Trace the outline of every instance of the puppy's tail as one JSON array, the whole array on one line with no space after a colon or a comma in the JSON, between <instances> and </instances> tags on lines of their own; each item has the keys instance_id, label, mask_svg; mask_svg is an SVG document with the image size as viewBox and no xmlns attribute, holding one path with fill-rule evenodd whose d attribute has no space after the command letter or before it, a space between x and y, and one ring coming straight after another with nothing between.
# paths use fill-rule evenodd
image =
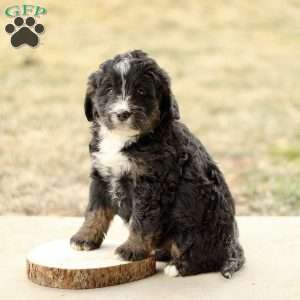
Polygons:
<instances>
[{"instance_id":1,"label":"puppy's tail","mask_svg":"<svg viewBox=\"0 0 300 300\"><path fill-rule=\"evenodd\" d=\"M234 248L231 248L231 254L225 262L221 270L221 273L225 278L230 279L232 276L234 272L236 272L244 265L245 261L244 251L243 250L239 243L237 241Z\"/></svg>"},{"instance_id":2,"label":"puppy's tail","mask_svg":"<svg viewBox=\"0 0 300 300\"><path fill-rule=\"evenodd\" d=\"M244 265L245 261L244 251L240 244L238 240L238 229L236 223L234 225L235 237L232 242L232 243L228 249L228 257L223 266L221 270L221 273L225 278L230 279L232 276L234 272L236 272Z\"/></svg>"}]
</instances>

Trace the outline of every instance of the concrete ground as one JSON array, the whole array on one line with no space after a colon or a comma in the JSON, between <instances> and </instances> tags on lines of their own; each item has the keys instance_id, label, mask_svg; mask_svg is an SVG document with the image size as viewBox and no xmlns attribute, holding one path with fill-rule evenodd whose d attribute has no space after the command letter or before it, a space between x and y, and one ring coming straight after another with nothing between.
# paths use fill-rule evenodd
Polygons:
<instances>
[{"instance_id":1,"label":"concrete ground","mask_svg":"<svg viewBox=\"0 0 300 300\"><path fill-rule=\"evenodd\" d=\"M15 299L19 300L28 299L32 300L39 299L48 300L65 298L74 300L79 299L87 300L92 299L128 299L132 300L163 299L210 299L214 300L239 299L261 299L265 300L272 299L300 299L300 217L238 217L241 236L241 242L245 249L247 261L245 267L230 280L226 280L218 273L206 274L182 278L170 278L163 274L160 265L158 273L151 277L138 281L117 286L91 290L62 290L38 286L27 279L25 269L25 257L29 250L42 243L56 239L69 238L77 229L83 219L77 218L37 217L1 216L0 221L0 234L1 238L0 249L0 276L1 298L6 300ZM117 238L123 240L126 236L125 230L122 226L120 220L116 219L107 238Z\"/></svg>"}]
</instances>

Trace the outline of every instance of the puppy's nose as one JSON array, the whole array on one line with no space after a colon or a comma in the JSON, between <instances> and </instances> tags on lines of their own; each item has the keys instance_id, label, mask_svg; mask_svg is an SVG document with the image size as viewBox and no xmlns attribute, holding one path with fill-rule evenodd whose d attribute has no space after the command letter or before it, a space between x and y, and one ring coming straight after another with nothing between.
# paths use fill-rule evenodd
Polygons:
<instances>
[{"instance_id":1,"label":"puppy's nose","mask_svg":"<svg viewBox=\"0 0 300 300\"><path fill-rule=\"evenodd\" d=\"M131 115L131 112L127 111L123 111L118 113L117 112L117 117L120 121L124 121L128 119Z\"/></svg>"}]
</instances>

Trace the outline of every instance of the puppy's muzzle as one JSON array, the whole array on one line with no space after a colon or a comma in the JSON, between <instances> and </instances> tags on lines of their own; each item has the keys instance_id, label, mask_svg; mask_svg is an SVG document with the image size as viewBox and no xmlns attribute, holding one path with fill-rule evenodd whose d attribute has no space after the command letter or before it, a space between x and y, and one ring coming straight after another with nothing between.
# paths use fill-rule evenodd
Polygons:
<instances>
[{"instance_id":1,"label":"puppy's muzzle","mask_svg":"<svg viewBox=\"0 0 300 300\"><path fill-rule=\"evenodd\" d=\"M120 122L123 122L127 120L132 114L130 111L124 110L126 111L123 111L116 113L116 116Z\"/></svg>"}]
</instances>

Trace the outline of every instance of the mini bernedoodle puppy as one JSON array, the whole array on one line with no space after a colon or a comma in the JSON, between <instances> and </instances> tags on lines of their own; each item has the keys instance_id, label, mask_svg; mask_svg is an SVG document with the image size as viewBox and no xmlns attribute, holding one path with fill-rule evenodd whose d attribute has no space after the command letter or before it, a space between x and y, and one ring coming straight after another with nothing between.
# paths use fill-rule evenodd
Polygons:
<instances>
[{"instance_id":1,"label":"mini bernedoodle puppy","mask_svg":"<svg viewBox=\"0 0 300 300\"><path fill-rule=\"evenodd\" d=\"M221 172L201 143L179 119L178 105L172 94L168 75L155 61L142 51L136 50L117 56L101 64L98 70L90 75L85 100L85 115L91 123L92 138L89 146L92 164L89 201L83 225L71 239L71 246L80 250L92 250L100 246L116 213L129 225L129 236L127 241L116 249L116 253L126 260L139 260L154 254L156 259L169 262L165 269L165 273L171 276L183 276L207 272L220 271L226 279L243 266L245 260L243 250L238 241L238 229L234 218L235 210L232 196Z\"/></svg>"}]
</instances>

